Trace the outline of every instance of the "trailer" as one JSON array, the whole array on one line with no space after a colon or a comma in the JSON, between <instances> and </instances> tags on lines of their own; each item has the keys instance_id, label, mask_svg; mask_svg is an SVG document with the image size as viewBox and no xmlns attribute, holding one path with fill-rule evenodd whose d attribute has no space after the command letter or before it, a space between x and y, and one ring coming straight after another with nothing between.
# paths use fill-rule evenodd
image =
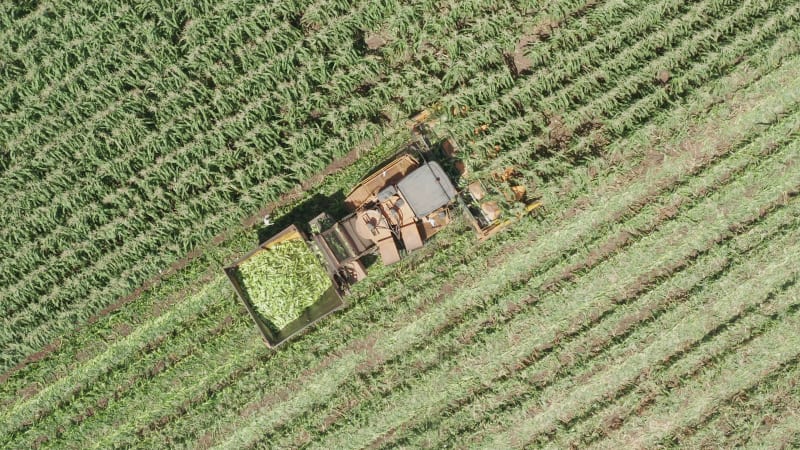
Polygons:
<instances>
[{"instance_id":1,"label":"trailer","mask_svg":"<svg viewBox=\"0 0 800 450\"><path fill-rule=\"evenodd\" d=\"M487 196L490 191L480 181L472 182L459 193L453 180L460 173L448 173L442 165L433 158L432 144L443 150L439 156L447 160L459 152L453 139L436 135L430 127L431 114L423 113L411 123L412 139L386 163L381 165L357 184L343 200L348 215L337 220L324 211L308 222L310 238L294 225L277 234L224 270L269 347L276 347L312 324L344 306L343 296L349 291L349 286L367 277L366 257L377 256L384 265L391 265L424 246L426 242L449 224L460 209L475 229L479 239L486 239L519 218L541 206L540 202L528 203L522 213L510 214ZM312 294L305 293L301 303L307 306L296 318L284 324L271 322L254 302L239 274L241 266L260 252L265 252L287 240L301 241L309 253L317 257L319 276L323 271L330 282L329 288ZM513 200L525 201L518 191L511 189ZM274 283L279 281L262 278L255 283ZM279 295L267 301L281 303Z\"/></svg>"},{"instance_id":2,"label":"trailer","mask_svg":"<svg viewBox=\"0 0 800 450\"><path fill-rule=\"evenodd\" d=\"M267 314L259 310L251 295L252 286L248 286L247 282L238 275L241 267L261 252L269 252L281 244L289 242L296 243L305 247L309 254L316 258L316 253L305 234L293 224L277 234L233 263L223 268L226 274L239 298L254 321L263 338L269 347L273 348L278 346L307 327L344 306L340 285L332 278L331 273L325 270L320 263L320 275L329 279L329 287L314 298L298 299L288 299L308 305L299 315L288 323L279 327L269 321ZM254 280L255 283L272 283L285 281L266 278L262 280ZM277 301L286 299L266 299Z\"/></svg>"}]
</instances>

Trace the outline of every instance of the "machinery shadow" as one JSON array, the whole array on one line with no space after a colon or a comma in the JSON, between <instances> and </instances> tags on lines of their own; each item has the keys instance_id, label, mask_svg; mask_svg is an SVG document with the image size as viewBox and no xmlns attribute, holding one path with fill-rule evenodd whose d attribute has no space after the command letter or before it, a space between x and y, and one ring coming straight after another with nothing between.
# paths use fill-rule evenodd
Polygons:
<instances>
[{"instance_id":1,"label":"machinery shadow","mask_svg":"<svg viewBox=\"0 0 800 450\"><path fill-rule=\"evenodd\" d=\"M285 228L291 225L295 225L308 235L310 235L309 221L321 213L326 212L334 218L338 218L342 217L348 213L344 205L345 194L341 189L330 195L315 194L297 204L287 213L278 218L272 219L275 221L269 225L262 225L257 228L259 244L263 243Z\"/></svg>"}]
</instances>

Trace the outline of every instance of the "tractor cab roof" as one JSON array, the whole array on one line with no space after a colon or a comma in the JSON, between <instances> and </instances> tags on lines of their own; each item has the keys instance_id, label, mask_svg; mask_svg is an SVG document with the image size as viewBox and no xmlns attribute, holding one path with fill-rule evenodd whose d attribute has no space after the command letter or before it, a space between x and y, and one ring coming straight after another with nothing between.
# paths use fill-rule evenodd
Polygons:
<instances>
[{"instance_id":1,"label":"tractor cab roof","mask_svg":"<svg viewBox=\"0 0 800 450\"><path fill-rule=\"evenodd\" d=\"M430 161L423 164L407 175L397 183L397 188L408 203L417 218L422 218L448 204L456 198L457 192L453 184L440 165L434 161Z\"/></svg>"}]
</instances>

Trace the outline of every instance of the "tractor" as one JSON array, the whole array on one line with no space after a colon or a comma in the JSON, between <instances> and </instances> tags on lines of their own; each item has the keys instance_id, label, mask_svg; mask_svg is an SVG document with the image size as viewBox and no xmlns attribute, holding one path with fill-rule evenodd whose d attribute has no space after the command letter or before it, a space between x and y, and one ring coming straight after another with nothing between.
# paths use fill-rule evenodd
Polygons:
<instances>
[{"instance_id":1,"label":"tractor","mask_svg":"<svg viewBox=\"0 0 800 450\"><path fill-rule=\"evenodd\" d=\"M349 291L349 287L368 276L366 260L378 256L384 265L391 265L420 248L460 214L471 224L480 240L487 239L522 216L540 207L541 202L527 203L515 214L505 211L498 201L490 199L504 195L507 200L525 202L524 192L517 187L502 185L505 180L473 181L460 191L455 183L464 173L455 162L460 150L452 138L438 135L434 130L437 120L427 110L409 121L411 137L389 160L360 181L343 200L348 214L337 220L324 211L308 222L310 238L294 225L275 236L225 269L228 276L270 347L275 347L319 319L344 306L342 299ZM277 242L287 237L304 240L312 251L318 255L333 286L299 317L278 332L269 329L253 306L236 272L238 266L259 251L266 251Z\"/></svg>"}]
</instances>

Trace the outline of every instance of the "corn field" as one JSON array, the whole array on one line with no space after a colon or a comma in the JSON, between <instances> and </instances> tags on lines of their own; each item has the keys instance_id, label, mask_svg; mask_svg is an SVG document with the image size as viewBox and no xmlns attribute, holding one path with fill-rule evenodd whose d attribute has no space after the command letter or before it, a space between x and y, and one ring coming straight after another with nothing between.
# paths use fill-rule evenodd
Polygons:
<instances>
[{"instance_id":1,"label":"corn field","mask_svg":"<svg viewBox=\"0 0 800 450\"><path fill-rule=\"evenodd\" d=\"M337 448L800 447L800 285L800 2L788 0L337 1L118 2L6 1L0 12L0 448ZM546 207L481 243L463 220L456 220L423 247L393 266L378 266L346 296L349 305L274 352L266 347L221 269L258 244L258 223L266 210L279 222L310 198L346 191L402 142L408 117L439 104L471 180L489 180L508 168Z\"/></svg>"}]
</instances>

